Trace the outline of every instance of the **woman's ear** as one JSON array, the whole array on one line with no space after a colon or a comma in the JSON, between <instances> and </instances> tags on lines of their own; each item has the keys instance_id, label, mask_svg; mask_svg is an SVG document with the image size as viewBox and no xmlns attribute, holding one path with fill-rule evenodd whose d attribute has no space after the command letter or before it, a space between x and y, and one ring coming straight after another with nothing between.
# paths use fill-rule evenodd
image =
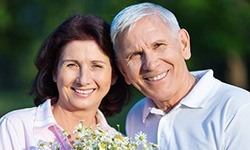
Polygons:
<instances>
[{"instance_id":1,"label":"woman's ear","mask_svg":"<svg viewBox=\"0 0 250 150\"><path fill-rule=\"evenodd\" d=\"M57 82L57 72L55 71L54 70L52 74L53 77L53 81L56 82Z\"/></svg>"},{"instance_id":2,"label":"woman's ear","mask_svg":"<svg viewBox=\"0 0 250 150\"><path fill-rule=\"evenodd\" d=\"M118 77L115 72L116 71L112 71L112 74L111 85L114 85L116 82L118 78Z\"/></svg>"},{"instance_id":3,"label":"woman's ear","mask_svg":"<svg viewBox=\"0 0 250 150\"><path fill-rule=\"evenodd\" d=\"M184 29L180 29L182 30L179 30L178 34L181 46L182 51L182 55L185 60L187 60L191 58L191 53L190 42L190 38L188 32Z\"/></svg>"}]
</instances>

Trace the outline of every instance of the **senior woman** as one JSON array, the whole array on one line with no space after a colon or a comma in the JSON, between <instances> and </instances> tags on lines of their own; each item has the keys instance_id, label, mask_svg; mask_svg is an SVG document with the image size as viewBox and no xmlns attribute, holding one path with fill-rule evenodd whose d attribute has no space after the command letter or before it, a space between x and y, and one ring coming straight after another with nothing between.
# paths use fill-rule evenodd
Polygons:
<instances>
[{"instance_id":1,"label":"senior woman","mask_svg":"<svg viewBox=\"0 0 250 150\"><path fill-rule=\"evenodd\" d=\"M93 15L74 15L65 21L52 32L42 45L37 55L35 62L38 72L35 78L30 94L33 96L36 107L23 109L10 112L1 118L0 123L0 149L34 149L39 141L51 141L59 143L62 149L70 149L73 142L73 132L78 123L84 119L84 126L92 126L98 124L104 129L113 132L117 132L113 128L109 126L105 118L120 112L122 108L128 101L129 93L129 89L122 76L118 70L114 62L114 53L112 49L112 44L110 38L110 26L102 19ZM69 135L66 139L63 135L65 129Z\"/></svg>"}]
</instances>

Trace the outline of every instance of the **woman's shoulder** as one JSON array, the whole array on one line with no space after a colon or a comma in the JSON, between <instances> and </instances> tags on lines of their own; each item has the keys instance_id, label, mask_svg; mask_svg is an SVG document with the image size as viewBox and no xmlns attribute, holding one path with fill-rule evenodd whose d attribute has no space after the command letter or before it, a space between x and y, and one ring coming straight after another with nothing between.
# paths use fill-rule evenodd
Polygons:
<instances>
[{"instance_id":1,"label":"woman's shoulder","mask_svg":"<svg viewBox=\"0 0 250 150\"><path fill-rule=\"evenodd\" d=\"M13 122L25 122L29 120L34 120L35 112L36 114L36 108L38 107L32 107L30 108L26 108L10 111L12 112L9 112L3 116L1 117L0 122L4 121L2 120L7 120Z\"/></svg>"}]
</instances>

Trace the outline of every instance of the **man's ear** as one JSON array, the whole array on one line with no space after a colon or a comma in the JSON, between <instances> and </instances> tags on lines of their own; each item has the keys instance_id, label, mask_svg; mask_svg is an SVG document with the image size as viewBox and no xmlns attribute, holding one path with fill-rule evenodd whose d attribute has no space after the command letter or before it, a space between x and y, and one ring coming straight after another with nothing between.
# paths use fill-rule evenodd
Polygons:
<instances>
[{"instance_id":1,"label":"man's ear","mask_svg":"<svg viewBox=\"0 0 250 150\"><path fill-rule=\"evenodd\" d=\"M131 83L127 75L126 70L125 70L121 61L117 60L119 58L116 59L116 63L118 67L118 68L122 74L125 79L126 83L130 85Z\"/></svg>"},{"instance_id":2,"label":"man's ear","mask_svg":"<svg viewBox=\"0 0 250 150\"><path fill-rule=\"evenodd\" d=\"M191 55L190 40L190 38L188 32L184 29L180 29L182 30L179 30L178 34L181 46L182 51L182 55L185 60L186 60L190 59Z\"/></svg>"}]
</instances>

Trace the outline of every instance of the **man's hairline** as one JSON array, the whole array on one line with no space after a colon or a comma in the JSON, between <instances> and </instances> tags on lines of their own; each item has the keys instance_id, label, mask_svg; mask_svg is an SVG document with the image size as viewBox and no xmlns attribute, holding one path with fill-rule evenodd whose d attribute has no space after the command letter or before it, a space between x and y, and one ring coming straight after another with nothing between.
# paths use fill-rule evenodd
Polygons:
<instances>
[{"instance_id":1,"label":"man's hairline","mask_svg":"<svg viewBox=\"0 0 250 150\"><path fill-rule=\"evenodd\" d=\"M135 24L146 17L149 17L153 15L157 15L164 23L164 25L168 27L171 32L174 32L173 25L171 26L169 22L167 22L163 15L157 11L156 12L146 15L136 21L128 26L127 26L122 30L120 30L120 31L116 33L116 35L114 39L114 43L113 48L115 52L115 58L117 61L117 62L121 63L121 59L119 53L119 48L118 48L120 43L117 41L119 41L119 37L122 33L126 36L135 26Z\"/></svg>"}]
</instances>

